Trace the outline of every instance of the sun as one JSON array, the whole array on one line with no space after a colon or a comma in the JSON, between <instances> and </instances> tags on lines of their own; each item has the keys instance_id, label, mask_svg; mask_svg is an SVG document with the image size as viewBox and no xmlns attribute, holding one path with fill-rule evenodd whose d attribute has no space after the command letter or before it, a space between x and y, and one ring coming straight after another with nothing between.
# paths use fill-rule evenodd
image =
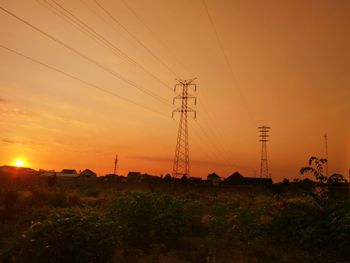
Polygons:
<instances>
[{"instance_id":1,"label":"sun","mask_svg":"<svg viewBox=\"0 0 350 263\"><path fill-rule=\"evenodd\" d=\"M18 161L17 159L15 163L16 167L23 167L24 165L24 161L19 159Z\"/></svg>"}]
</instances>

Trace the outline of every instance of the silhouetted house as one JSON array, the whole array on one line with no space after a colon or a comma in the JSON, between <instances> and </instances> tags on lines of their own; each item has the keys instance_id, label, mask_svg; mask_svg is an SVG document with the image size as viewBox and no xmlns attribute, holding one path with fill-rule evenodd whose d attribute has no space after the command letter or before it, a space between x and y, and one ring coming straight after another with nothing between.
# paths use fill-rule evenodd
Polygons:
<instances>
[{"instance_id":1,"label":"silhouetted house","mask_svg":"<svg viewBox=\"0 0 350 263\"><path fill-rule=\"evenodd\" d=\"M41 177L51 177L56 175L56 172L52 171L46 171L48 172L43 172L38 175Z\"/></svg>"},{"instance_id":2,"label":"silhouetted house","mask_svg":"<svg viewBox=\"0 0 350 263\"><path fill-rule=\"evenodd\" d=\"M272 179L270 178L261 178L243 177L240 173L236 172L230 176L225 179L222 183L224 185L272 185Z\"/></svg>"},{"instance_id":3,"label":"silhouetted house","mask_svg":"<svg viewBox=\"0 0 350 263\"><path fill-rule=\"evenodd\" d=\"M180 182L183 183L188 183L189 177L187 175L184 175L180 178Z\"/></svg>"},{"instance_id":4,"label":"silhouetted house","mask_svg":"<svg viewBox=\"0 0 350 263\"><path fill-rule=\"evenodd\" d=\"M79 178L86 179L96 179L97 175L96 173L89 169L85 169L84 171L80 173Z\"/></svg>"},{"instance_id":5,"label":"silhouetted house","mask_svg":"<svg viewBox=\"0 0 350 263\"><path fill-rule=\"evenodd\" d=\"M56 173L56 177L62 179L69 179L78 178L79 176L79 175L76 170L72 169L63 169L60 173Z\"/></svg>"},{"instance_id":6,"label":"silhouetted house","mask_svg":"<svg viewBox=\"0 0 350 263\"><path fill-rule=\"evenodd\" d=\"M201 177L190 177L189 179L189 183L195 185L200 185L204 182L203 181Z\"/></svg>"},{"instance_id":7,"label":"silhouetted house","mask_svg":"<svg viewBox=\"0 0 350 263\"><path fill-rule=\"evenodd\" d=\"M114 174L108 174L102 177L98 177L98 179L103 181L106 182L108 182L123 183L127 182L127 178L123 176L121 176Z\"/></svg>"},{"instance_id":8,"label":"silhouetted house","mask_svg":"<svg viewBox=\"0 0 350 263\"><path fill-rule=\"evenodd\" d=\"M141 174L139 177L139 181L143 183L157 183L162 181L162 179L158 176L151 175L146 173L147 174Z\"/></svg>"},{"instance_id":9,"label":"silhouetted house","mask_svg":"<svg viewBox=\"0 0 350 263\"><path fill-rule=\"evenodd\" d=\"M212 185L216 186L220 184L221 180L220 175L219 177L216 173L212 173L208 175L207 178L207 183L208 181L210 185Z\"/></svg>"},{"instance_id":10,"label":"silhouetted house","mask_svg":"<svg viewBox=\"0 0 350 263\"><path fill-rule=\"evenodd\" d=\"M170 174L166 174L163 179L165 183L166 182L171 182L172 180L172 176Z\"/></svg>"},{"instance_id":11,"label":"silhouetted house","mask_svg":"<svg viewBox=\"0 0 350 263\"><path fill-rule=\"evenodd\" d=\"M140 178L141 174L140 172L129 172L127 176L129 182L130 181L136 181Z\"/></svg>"}]
</instances>

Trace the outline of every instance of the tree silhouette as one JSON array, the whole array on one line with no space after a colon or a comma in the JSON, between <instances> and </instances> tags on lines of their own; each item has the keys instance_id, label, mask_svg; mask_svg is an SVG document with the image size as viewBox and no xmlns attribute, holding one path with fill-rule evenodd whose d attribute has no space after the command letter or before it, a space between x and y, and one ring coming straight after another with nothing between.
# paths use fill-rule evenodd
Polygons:
<instances>
[{"instance_id":1,"label":"tree silhouette","mask_svg":"<svg viewBox=\"0 0 350 263\"><path fill-rule=\"evenodd\" d=\"M313 174L320 185L332 185L346 182L346 181L341 174L339 174L335 173L328 177L324 174L324 170L323 166L327 161L327 159L320 159L316 157L311 157L309 160L309 166L308 166L301 168L300 173L302 174L307 173L311 173Z\"/></svg>"},{"instance_id":2,"label":"tree silhouette","mask_svg":"<svg viewBox=\"0 0 350 263\"><path fill-rule=\"evenodd\" d=\"M330 185L334 185L342 183L346 183L347 182L346 179L344 179L342 175L338 174L334 173L336 174L332 174L327 180L327 184Z\"/></svg>"},{"instance_id":3,"label":"tree silhouette","mask_svg":"<svg viewBox=\"0 0 350 263\"><path fill-rule=\"evenodd\" d=\"M313 187L309 187L308 190L309 193L320 206L323 207L327 204L327 200L330 196L329 195L330 186L334 186L346 182L342 175L338 174L333 174L329 177L324 174L324 170L323 166L327 161L327 159L320 159L316 157L311 157L309 160L309 166L304 167L300 169L300 173L303 174L308 173L312 173L315 177L317 181L316 185Z\"/></svg>"},{"instance_id":4,"label":"tree silhouette","mask_svg":"<svg viewBox=\"0 0 350 263\"><path fill-rule=\"evenodd\" d=\"M314 156L309 159L309 166L308 166L301 168L300 172L301 174L308 173L313 173L317 181L322 185L326 184L328 179L324 174L324 170L323 165L324 164L327 162L327 159L322 158L322 159L315 157Z\"/></svg>"}]
</instances>

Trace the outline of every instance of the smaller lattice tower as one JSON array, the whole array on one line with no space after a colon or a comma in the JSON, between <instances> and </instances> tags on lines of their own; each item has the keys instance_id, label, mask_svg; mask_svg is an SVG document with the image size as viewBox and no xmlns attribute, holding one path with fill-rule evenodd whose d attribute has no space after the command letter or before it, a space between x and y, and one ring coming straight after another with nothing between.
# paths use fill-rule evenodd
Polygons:
<instances>
[{"instance_id":1,"label":"smaller lattice tower","mask_svg":"<svg viewBox=\"0 0 350 263\"><path fill-rule=\"evenodd\" d=\"M262 127L258 127L259 133L260 142L262 142L261 158L260 175L261 178L270 178L269 172L268 169L267 147L267 144L269 136L268 134L271 128L266 126L260 126Z\"/></svg>"}]
</instances>

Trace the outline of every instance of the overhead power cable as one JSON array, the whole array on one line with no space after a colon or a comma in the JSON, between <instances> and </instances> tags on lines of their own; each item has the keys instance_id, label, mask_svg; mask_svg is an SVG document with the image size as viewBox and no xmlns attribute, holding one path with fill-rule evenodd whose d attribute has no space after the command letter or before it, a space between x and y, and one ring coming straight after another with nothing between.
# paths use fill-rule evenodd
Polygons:
<instances>
[{"instance_id":1,"label":"overhead power cable","mask_svg":"<svg viewBox=\"0 0 350 263\"><path fill-rule=\"evenodd\" d=\"M227 66L231 74L230 75L231 79L234 83L234 85L236 88L242 101L243 101L244 106L252 122L256 123L256 121L254 117L250 111L249 111L247 102L246 98L240 88L239 88L237 80L231 64L229 59L226 53L221 40L219 36L219 34L216 27L208 8L206 2L206 0L202 0L202 2L210 23L213 30L220 50L223 56Z\"/></svg>"},{"instance_id":2,"label":"overhead power cable","mask_svg":"<svg viewBox=\"0 0 350 263\"><path fill-rule=\"evenodd\" d=\"M233 156L232 152L230 151L226 151L225 144L221 134L219 130L218 130L212 125L208 125L209 129L208 133L207 131L205 131L206 135L206 141L211 144L220 154L223 153L228 156ZM144 21L130 5L125 0L121 0L123 3L128 9L135 17L153 36L166 50L167 48L162 40L155 33ZM199 99L199 103L202 104L204 111L205 109L205 114L200 116L202 116L207 117L210 123L213 124L213 120L211 117L210 111L206 110L206 105L205 105L203 100ZM210 137L209 131L210 131L212 133L213 137L217 139L219 143L219 145L218 145L214 144L211 135ZM179 64L183 68L187 71L188 71L188 69L181 61L177 60ZM171 53L172 56L176 59L178 58ZM199 122L196 122L198 126L200 126ZM205 130L201 127L202 132ZM214 147L214 145L218 146ZM220 147L221 149L218 148Z\"/></svg>"},{"instance_id":3,"label":"overhead power cable","mask_svg":"<svg viewBox=\"0 0 350 263\"><path fill-rule=\"evenodd\" d=\"M226 161L228 163L230 163L230 161L227 156L225 156L224 152L220 149L218 144L215 144L211 137L209 135L207 131L203 128L199 122L195 121L195 122L199 129L206 138L205 140L214 147L212 148L215 149L222 159Z\"/></svg>"},{"instance_id":4,"label":"overhead power cable","mask_svg":"<svg viewBox=\"0 0 350 263\"><path fill-rule=\"evenodd\" d=\"M43 0L48 6L42 5L46 8L52 11L66 21L77 28L81 32L90 36L105 48L110 49L114 53L133 65L135 65L148 74L168 89L172 90L172 88L166 83L150 71L124 52L113 43L100 34L90 26L83 21L71 12L56 1L54 0L50 0L55 4L49 3L51 2L47 0ZM38 0L36 0L40 3L42 3Z\"/></svg>"},{"instance_id":5,"label":"overhead power cable","mask_svg":"<svg viewBox=\"0 0 350 263\"><path fill-rule=\"evenodd\" d=\"M134 105L167 118L170 118L165 114L161 112L142 105L129 99L125 97L108 90L91 83L71 74L43 62L31 57L12 49L0 44L0 48L1 48L26 59L34 63L38 64L51 70L59 73L75 80L95 89L110 95Z\"/></svg>"},{"instance_id":6,"label":"overhead power cable","mask_svg":"<svg viewBox=\"0 0 350 263\"><path fill-rule=\"evenodd\" d=\"M138 85L137 84L118 73L112 70L101 64L95 60L89 57L83 53L73 48L67 44L60 40L49 34L37 27L25 20L19 17L13 13L6 9L0 6L0 9L9 15L15 18L33 29L38 32L42 34L53 41L59 44L88 61L107 72L115 77L136 88L146 94L166 105L168 106L172 106L168 101L156 94L145 88Z\"/></svg>"},{"instance_id":7,"label":"overhead power cable","mask_svg":"<svg viewBox=\"0 0 350 263\"><path fill-rule=\"evenodd\" d=\"M169 54L175 59L180 66L186 69L186 71L189 71L188 67L185 65L184 65L182 61L180 61L174 53L170 51L166 44L164 42L146 23L137 13L125 0L121 0L123 3L127 8L135 17L153 36L161 45L164 49L166 49Z\"/></svg>"},{"instance_id":8,"label":"overhead power cable","mask_svg":"<svg viewBox=\"0 0 350 263\"><path fill-rule=\"evenodd\" d=\"M179 78L178 74L171 68L161 59L150 49L141 41L129 30L128 30L126 26L125 26L110 13L107 9L103 7L103 5L96 0L94 0L94 1L99 8L105 12L108 17L109 17L134 39L137 43L143 47L148 53L160 63L170 72L177 78Z\"/></svg>"}]
</instances>

